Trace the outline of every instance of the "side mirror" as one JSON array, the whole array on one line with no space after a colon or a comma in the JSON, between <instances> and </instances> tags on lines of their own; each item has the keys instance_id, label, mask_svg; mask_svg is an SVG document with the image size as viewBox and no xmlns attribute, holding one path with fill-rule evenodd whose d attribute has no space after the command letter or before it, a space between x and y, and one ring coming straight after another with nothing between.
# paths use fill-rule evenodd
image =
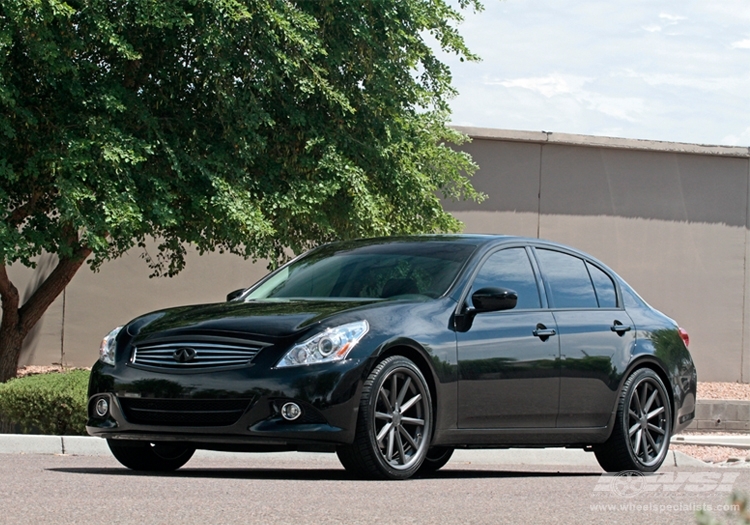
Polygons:
<instances>
[{"instance_id":1,"label":"side mirror","mask_svg":"<svg viewBox=\"0 0 750 525\"><path fill-rule=\"evenodd\" d=\"M518 298L517 292L503 288L487 287L476 291L472 296L472 302L477 313L507 310L515 308Z\"/></svg>"},{"instance_id":2,"label":"side mirror","mask_svg":"<svg viewBox=\"0 0 750 525\"><path fill-rule=\"evenodd\" d=\"M231 301L236 298L240 296L244 293L245 289L243 288L244 289L240 289L230 292L226 297L227 302Z\"/></svg>"}]
</instances>

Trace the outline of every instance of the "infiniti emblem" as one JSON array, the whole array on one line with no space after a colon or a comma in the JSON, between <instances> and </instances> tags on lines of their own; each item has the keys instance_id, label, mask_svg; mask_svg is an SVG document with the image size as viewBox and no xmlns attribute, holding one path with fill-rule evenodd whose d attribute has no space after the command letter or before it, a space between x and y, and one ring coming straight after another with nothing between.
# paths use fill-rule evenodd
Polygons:
<instances>
[{"instance_id":1,"label":"infiniti emblem","mask_svg":"<svg viewBox=\"0 0 750 525\"><path fill-rule=\"evenodd\" d=\"M180 363L187 363L192 361L196 358L197 354L196 350L192 348L188 347L183 347L176 350L173 355L174 360Z\"/></svg>"}]
</instances>

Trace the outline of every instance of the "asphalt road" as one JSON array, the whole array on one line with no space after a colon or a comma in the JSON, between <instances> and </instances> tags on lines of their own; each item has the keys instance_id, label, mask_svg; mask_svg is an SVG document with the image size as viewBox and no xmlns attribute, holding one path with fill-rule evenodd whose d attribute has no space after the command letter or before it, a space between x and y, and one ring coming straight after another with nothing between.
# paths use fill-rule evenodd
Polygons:
<instances>
[{"instance_id":1,"label":"asphalt road","mask_svg":"<svg viewBox=\"0 0 750 525\"><path fill-rule=\"evenodd\" d=\"M223 524L269 523L308 524L488 524L511 523L530 524L696 523L695 509L710 506L713 516L724 516L717 506L727 504L731 489L750 491L750 468L662 468L659 475L645 478L603 477L599 468L582 466L509 466L453 461L432 478L395 482L357 481L349 478L333 455L290 454L283 457L266 457L261 454L225 457L196 457L178 472L168 475L141 474L125 470L112 457L32 454L0 454L0 524L186 524L200 523Z\"/></svg>"}]
</instances>

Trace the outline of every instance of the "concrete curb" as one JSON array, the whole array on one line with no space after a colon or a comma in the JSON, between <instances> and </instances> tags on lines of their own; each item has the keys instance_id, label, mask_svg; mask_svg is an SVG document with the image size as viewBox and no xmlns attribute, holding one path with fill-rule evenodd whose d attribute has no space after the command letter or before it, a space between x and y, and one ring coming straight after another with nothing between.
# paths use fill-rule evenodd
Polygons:
<instances>
[{"instance_id":1,"label":"concrete curb","mask_svg":"<svg viewBox=\"0 0 750 525\"><path fill-rule=\"evenodd\" d=\"M34 435L21 435L9 434L7 435L0 435L0 453L50 454L59 454L63 452L62 443L62 437L58 436Z\"/></svg>"},{"instance_id":2,"label":"concrete curb","mask_svg":"<svg viewBox=\"0 0 750 525\"><path fill-rule=\"evenodd\" d=\"M670 451L669 454L673 460L673 466L678 467L690 467L713 468L718 468L718 465L713 464L704 462L700 460L687 455L679 451Z\"/></svg>"},{"instance_id":3,"label":"concrete curb","mask_svg":"<svg viewBox=\"0 0 750 525\"><path fill-rule=\"evenodd\" d=\"M750 449L750 436L746 435L712 435L676 435L671 438L671 444L697 445L712 446L722 446L746 449Z\"/></svg>"},{"instance_id":4,"label":"concrete curb","mask_svg":"<svg viewBox=\"0 0 750 525\"><path fill-rule=\"evenodd\" d=\"M101 456L110 455L111 453L104 439L84 436L61 436L62 453L72 455ZM2 446L2 441L0 441L0 449Z\"/></svg>"},{"instance_id":5,"label":"concrete curb","mask_svg":"<svg viewBox=\"0 0 750 525\"><path fill-rule=\"evenodd\" d=\"M450 463L485 465L517 465L582 466L599 468L593 453L577 449L553 448L538 449L530 448L516 448L514 449L494 449L456 450ZM58 454L88 456L110 456L111 454L104 439L84 436L55 436L0 434L0 454ZM331 460L332 455L324 453L306 453L287 452L283 453L263 453L263 459L273 458L281 461L294 459L296 454L305 454L305 460L326 462ZM664 464L681 467L715 467L708 464L676 451L670 451L670 456ZM196 453L196 458L251 458L252 454L208 451L201 450Z\"/></svg>"}]
</instances>

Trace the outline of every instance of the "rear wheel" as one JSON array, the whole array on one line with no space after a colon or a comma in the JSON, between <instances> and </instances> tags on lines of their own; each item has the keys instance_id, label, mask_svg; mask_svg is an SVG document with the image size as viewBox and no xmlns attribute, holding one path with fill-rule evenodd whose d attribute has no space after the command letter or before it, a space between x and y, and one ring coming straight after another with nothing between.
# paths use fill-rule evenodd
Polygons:
<instances>
[{"instance_id":1,"label":"rear wheel","mask_svg":"<svg viewBox=\"0 0 750 525\"><path fill-rule=\"evenodd\" d=\"M124 466L130 469L140 471L173 471L178 469L188 462L196 450L182 443L155 442L157 443L108 439L107 443L114 457Z\"/></svg>"},{"instance_id":2,"label":"rear wheel","mask_svg":"<svg viewBox=\"0 0 750 525\"><path fill-rule=\"evenodd\" d=\"M611 472L630 470L645 472L654 472L661 466L667 455L672 428L672 417L670 400L663 382L653 370L644 368L634 371L625 383L620 396L614 427L610 438L605 443L594 448L596 458L604 470Z\"/></svg>"},{"instance_id":3,"label":"rear wheel","mask_svg":"<svg viewBox=\"0 0 750 525\"><path fill-rule=\"evenodd\" d=\"M429 388L419 368L407 358L400 356L393 356L385 359L376 366L365 382L360 403L356 433L353 444L339 447L337 454L344 467L357 476L374 479L408 479L420 469L427 453L431 436L432 414L432 404Z\"/></svg>"}]
</instances>

